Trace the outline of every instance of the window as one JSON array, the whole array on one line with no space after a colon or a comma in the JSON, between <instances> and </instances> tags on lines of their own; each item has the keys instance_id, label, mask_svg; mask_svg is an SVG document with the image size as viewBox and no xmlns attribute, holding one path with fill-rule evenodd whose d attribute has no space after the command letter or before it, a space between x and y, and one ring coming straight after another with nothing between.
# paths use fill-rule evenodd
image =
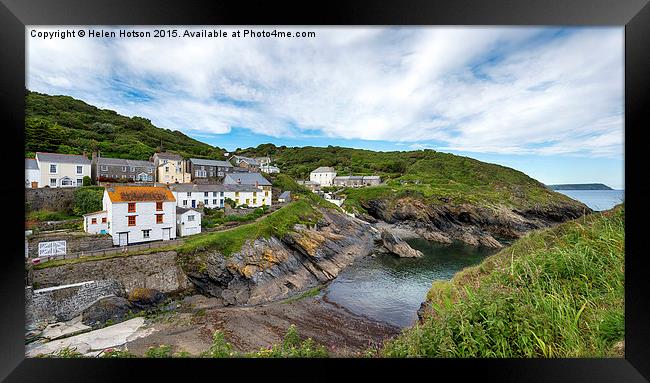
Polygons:
<instances>
[{"instance_id":1,"label":"window","mask_svg":"<svg viewBox=\"0 0 650 383\"><path fill-rule=\"evenodd\" d=\"M204 192L204 196L207 197L208 197L209 193L208 192Z\"/></svg>"},{"instance_id":2,"label":"window","mask_svg":"<svg viewBox=\"0 0 650 383\"><path fill-rule=\"evenodd\" d=\"M183 200L183 204L182 202L183 206L187 206L187 200Z\"/></svg>"},{"instance_id":3,"label":"window","mask_svg":"<svg viewBox=\"0 0 650 383\"><path fill-rule=\"evenodd\" d=\"M50 164L50 173L57 173L57 165L55 164Z\"/></svg>"},{"instance_id":4,"label":"window","mask_svg":"<svg viewBox=\"0 0 650 383\"><path fill-rule=\"evenodd\" d=\"M156 223L158 224L163 223L163 214L156 214Z\"/></svg>"},{"instance_id":5,"label":"window","mask_svg":"<svg viewBox=\"0 0 650 383\"><path fill-rule=\"evenodd\" d=\"M122 169L123 172L126 172L126 168L127 170L126 166L123 166Z\"/></svg>"},{"instance_id":6,"label":"window","mask_svg":"<svg viewBox=\"0 0 650 383\"><path fill-rule=\"evenodd\" d=\"M195 216L193 215L188 215L187 219L189 223L190 222L191 222L195 220Z\"/></svg>"},{"instance_id":7,"label":"window","mask_svg":"<svg viewBox=\"0 0 650 383\"><path fill-rule=\"evenodd\" d=\"M235 192L235 197L239 197L240 193L239 195L239 192Z\"/></svg>"},{"instance_id":8,"label":"window","mask_svg":"<svg viewBox=\"0 0 650 383\"><path fill-rule=\"evenodd\" d=\"M204 199L204 205L208 205L209 200L208 199Z\"/></svg>"},{"instance_id":9,"label":"window","mask_svg":"<svg viewBox=\"0 0 650 383\"><path fill-rule=\"evenodd\" d=\"M136 224L136 216L128 216L128 226L135 226Z\"/></svg>"},{"instance_id":10,"label":"window","mask_svg":"<svg viewBox=\"0 0 650 383\"><path fill-rule=\"evenodd\" d=\"M257 199L255 198L253 198L253 204L255 205L257 203Z\"/></svg>"},{"instance_id":11,"label":"window","mask_svg":"<svg viewBox=\"0 0 650 383\"><path fill-rule=\"evenodd\" d=\"M136 203L132 202L129 202L128 205L128 211L129 213L136 212Z\"/></svg>"},{"instance_id":12,"label":"window","mask_svg":"<svg viewBox=\"0 0 650 383\"><path fill-rule=\"evenodd\" d=\"M61 181L61 185L64 186L72 186L72 180L66 177L64 177Z\"/></svg>"},{"instance_id":13,"label":"window","mask_svg":"<svg viewBox=\"0 0 650 383\"><path fill-rule=\"evenodd\" d=\"M257 192L253 192L253 197L256 197L257 196Z\"/></svg>"},{"instance_id":14,"label":"window","mask_svg":"<svg viewBox=\"0 0 650 383\"><path fill-rule=\"evenodd\" d=\"M56 178L51 178L50 181L50 185L51 187L55 187L57 186L57 182Z\"/></svg>"},{"instance_id":15,"label":"window","mask_svg":"<svg viewBox=\"0 0 650 383\"><path fill-rule=\"evenodd\" d=\"M217 196L217 192L213 192L213 197L216 197Z\"/></svg>"},{"instance_id":16,"label":"window","mask_svg":"<svg viewBox=\"0 0 650 383\"><path fill-rule=\"evenodd\" d=\"M83 179L77 179L76 182L77 186L82 186L83 184Z\"/></svg>"},{"instance_id":17,"label":"window","mask_svg":"<svg viewBox=\"0 0 650 383\"><path fill-rule=\"evenodd\" d=\"M151 230L149 229L147 230L142 230L143 236L143 238L150 238L150 232Z\"/></svg>"},{"instance_id":18,"label":"window","mask_svg":"<svg viewBox=\"0 0 650 383\"><path fill-rule=\"evenodd\" d=\"M187 192L187 195L188 197L191 196L191 192Z\"/></svg>"},{"instance_id":19,"label":"window","mask_svg":"<svg viewBox=\"0 0 650 383\"><path fill-rule=\"evenodd\" d=\"M107 223L107 218L105 217L102 218L102 223L105 224L103 223Z\"/></svg>"},{"instance_id":20,"label":"window","mask_svg":"<svg viewBox=\"0 0 650 383\"><path fill-rule=\"evenodd\" d=\"M106 165L102 165L101 168L102 171L108 171L108 166Z\"/></svg>"},{"instance_id":21,"label":"window","mask_svg":"<svg viewBox=\"0 0 650 383\"><path fill-rule=\"evenodd\" d=\"M82 174L83 172L83 167L81 166L76 166L76 173L78 174Z\"/></svg>"},{"instance_id":22,"label":"window","mask_svg":"<svg viewBox=\"0 0 650 383\"><path fill-rule=\"evenodd\" d=\"M130 168L130 172L135 172L135 167L131 166Z\"/></svg>"},{"instance_id":23,"label":"window","mask_svg":"<svg viewBox=\"0 0 650 383\"><path fill-rule=\"evenodd\" d=\"M156 201L156 210L159 211L163 210L163 202L158 201L157 203Z\"/></svg>"},{"instance_id":24,"label":"window","mask_svg":"<svg viewBox=\"0 0 650 383\"><path fill-rule=\"evenodd\" d=\"M268 191L265 191L265 195L264 193L265 197L268 197Z\"/></svg>"},{"instance_id":25,"label":"window","mask_svg":"<svg viewBox=\"0 0 650 383\"><path fill-rule=\"evenodd\" d=\"M196 177L200 177L205 178L207 176L207 172L204 170L196 170L195 173Z\"/></svg>"},{"instance_id":26,"label":"window","mask_svg":"<svg viewBox=\"0 0 650 383\"><path fill-rule=\"evenodd\" d=\"M249 205L250 201L250 199L246 199L246 205Z\"/></svg>"},{"instance_id":27,"label":"window","mask_svg":"<svg viewBox=\"0 0 650 383\"><path fill-rule=\"evenodd\" d=\"M235 201L238 206L240 203L240 199L238 198L237 197Z\"/></svg>"},{"instance_id":28,"label":"window","mask_svg":"<svg viewBox=\"0 0 650 383\"><path fill-rule=\"evenodd\" d=\"M220 192L220 196L223 197L224 196L224 192Z\"/></svg>"},{"instance_id":29,"label":"window","mask_svg":"<svg viewBox=\"0 0 650 383\"><path fill-rule=\"evenodd\" d=\"M217 200L215 199L214 198L212 204L215 205L217 204Z\"/></svg>"},{"instance_id":30,"label":"window","mask_svg":"<svg viewBox=\"0 0 650 383\"><path fill-rule=\"evenodd\" d=\"M165 167L165 172L168 173L169 171L169 167Z\"/></svg>"},{"instance_id":31,"label":"window","mask_svg":"<svg viewBox=\"0 0 650 383\"><path fill-rule=\"evenodd\" d=\"M96 218L92 218L91 220L91 224L97 224L97 220Z\"/></svg>"}]
</instances>

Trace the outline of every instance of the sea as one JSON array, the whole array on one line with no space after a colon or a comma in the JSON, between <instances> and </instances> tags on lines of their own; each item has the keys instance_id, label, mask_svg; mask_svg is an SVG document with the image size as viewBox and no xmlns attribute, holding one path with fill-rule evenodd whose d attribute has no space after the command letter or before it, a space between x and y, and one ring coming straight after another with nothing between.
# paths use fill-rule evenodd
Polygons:
<instances>
[{"instance_id":1,"label":"sea","mask_svg":"<svg viewBox=\"0 0 650 383\"><path fill-rule=\"evenodd\" d=\"M612 208L616 205L624 202L624 190L557 190L557 192L564 194L571 198L582 202L594 211L599 211L608 210Z\"/></svg>"}]
</instances>

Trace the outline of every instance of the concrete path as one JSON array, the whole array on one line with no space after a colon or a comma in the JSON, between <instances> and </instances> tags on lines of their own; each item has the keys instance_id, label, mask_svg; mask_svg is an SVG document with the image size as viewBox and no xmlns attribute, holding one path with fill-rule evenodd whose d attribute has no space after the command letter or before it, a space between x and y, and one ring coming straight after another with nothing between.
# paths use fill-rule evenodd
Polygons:
<instances>
[{"instance_id":1,"label":"concrete path","mask_svg":"<svg viewBox=\"0 0 650 383\"><path fill-rule=\"evenodd\" d=\"M100 353L103 349L120 346L128 342L141 337L147 336L156 331L154 328L145 328L144 323L144 318L137 317L118 324L70 337L32 346L32 344L26 346L26 357L34 357L40 354L51 354L67 347L71 349L76 347L76 351L89 356L94 356Z\"/></svg>"}]
</instances>

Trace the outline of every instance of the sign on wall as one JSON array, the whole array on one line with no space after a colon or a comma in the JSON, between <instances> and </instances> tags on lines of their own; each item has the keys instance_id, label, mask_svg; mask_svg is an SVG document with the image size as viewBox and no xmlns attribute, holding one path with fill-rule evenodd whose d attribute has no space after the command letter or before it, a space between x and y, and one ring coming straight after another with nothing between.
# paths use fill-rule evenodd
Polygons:
<instances>
[{"instance_id":1,"label":"sign on wall","mask_svg":"<svg viewBox=\"0 0 650 383\"><path fill-rule=\"evenodd\" d=\"M38 247L38 257L48 257L52 256L65 255L67 248L65 239L60 241L39 242Z\"/></svg>"}]
</instances>

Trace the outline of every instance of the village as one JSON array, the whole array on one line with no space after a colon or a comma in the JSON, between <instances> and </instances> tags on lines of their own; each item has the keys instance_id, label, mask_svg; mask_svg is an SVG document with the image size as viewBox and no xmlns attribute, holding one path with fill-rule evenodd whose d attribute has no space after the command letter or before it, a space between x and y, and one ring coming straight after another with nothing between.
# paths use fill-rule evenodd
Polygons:
<instances>
[{"instance_id":1,"label":"village","mask_svg":"<svg viewBox=\"0 0 650 383\"><path fill-rule=\"evenodd\" d=\"M274 193L270 177L280 171L269 156L253 158L235 155L223 160L187 158L172 152L157 152L147 161L103 157L95 151L92 156L37 152L34 158L25 158L25 188L30 189L72 189L93 186L103 187L102 205L101 210L85 213L82 220L83 232L88 235L109 236L110 240L97 241L91 246L76 246L65 241L79 242L79 236L67 238L70 230L53 230L58 236L41 240L26 229L26 257L36 263L68 256L78 250L76 256L87 256L102 250L120 248L125 252L127 246L177 240L183 237L199 234L212 226L209 218L217 212L227 215L245 215L257 211L262 214L274 211L291 201L291 191L278 190ZM336 189L380 185L380 176L338 176L333 167L319 167L311 172L309 180L297 182L337 206L341 206L344 200L336 195Z\"/></svg>"}]
</instances>

